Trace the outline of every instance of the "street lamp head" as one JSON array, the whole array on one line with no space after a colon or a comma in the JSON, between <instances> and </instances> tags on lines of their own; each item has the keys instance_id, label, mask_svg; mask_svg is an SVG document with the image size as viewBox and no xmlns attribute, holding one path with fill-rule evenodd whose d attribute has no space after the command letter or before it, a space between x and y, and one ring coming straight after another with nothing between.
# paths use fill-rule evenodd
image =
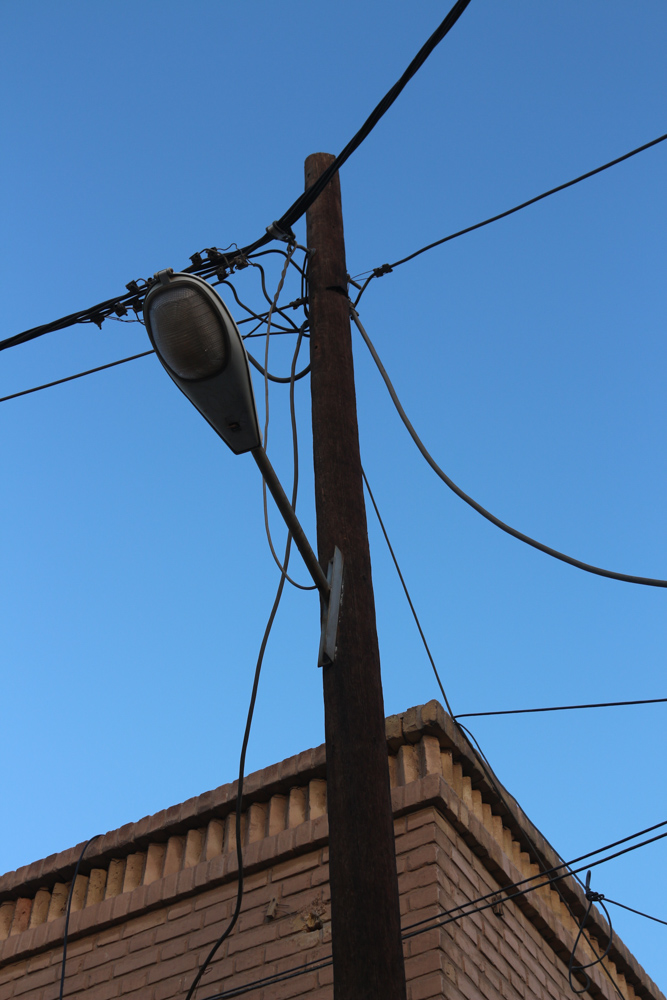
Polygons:
<instances>
[{"instance_id":1,"label":"street lamp head","mask_svg":"<svg viewBox=\"0 0 667 1000\"><path fill-rule=\"evenodd\" d=\"M203 279L191 274L163 271L158 273L159 281L152 286L145 299L143 311L147 331L157 355L167 373L235 454L247 452L262 444L246 352L237 326L217 292Z\"/></svg>"}]
</instances>

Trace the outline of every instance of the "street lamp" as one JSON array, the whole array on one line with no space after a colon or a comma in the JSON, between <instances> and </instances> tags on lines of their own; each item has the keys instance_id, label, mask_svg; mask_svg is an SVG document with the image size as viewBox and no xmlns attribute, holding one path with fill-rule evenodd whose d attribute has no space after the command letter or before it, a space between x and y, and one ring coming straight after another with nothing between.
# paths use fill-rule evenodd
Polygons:
<instances>
[{"instance_id":1,"label":"street lamp","mask_svg":"<svg viewBox=\"0 0 667 1000\"><path fill-rule=\"evenodd\" d=\"M197 276L166 269L155 274L156 279L145 298L143 312L147 331L158 358L173 381L235 454L251 452L322 597L323 611L319 664L333 662L342 585L342 555L337 548L326 577L313 551L262 445L259 424L246 351L238 328L222 299L206 281Z\"/></svg>"},{"instance_id":2,"label":"street lamp","mask_svg":"<svg viewBox=\"0 0 667 1000\"><path fill-rule=\"evenodd\" d=\"M144 303L144 318L147 331L160 362L175 383L235 454L241 454L261 446L260 432L246 352L237 326L221 298L207 282L195 275L163 270L156 275L158 280L150 289Z\"/></svg>"}]
</instances>

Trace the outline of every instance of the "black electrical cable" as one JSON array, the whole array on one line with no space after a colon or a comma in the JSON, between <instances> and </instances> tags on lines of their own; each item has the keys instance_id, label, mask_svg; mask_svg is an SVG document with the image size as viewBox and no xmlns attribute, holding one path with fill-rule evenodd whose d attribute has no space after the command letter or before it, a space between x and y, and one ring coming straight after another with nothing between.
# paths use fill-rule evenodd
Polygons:
<instances>
[{"instance_id":1,"label":"black electrical cable","mask_svg":"<svg viewBox=\"0 0 667 1000\"><path fill-rule=\"evenodd\" d=\"M590 890L590 879L591 873L589 870L586 881L586 897L588 901L588 906L581 922L568 964L568 980L571 991L578 995L587 992L590 986L590 979L586 970L602 964L609 953L613 942L613 927L609 913L603 901L604 897L600 894ZM584 928L594 902L599 903L605 913L609 927L608 943L602 954L597 956L594 961L581 965L576 965L575 958L577 947L580 939L584 933ZM572 981L573 975L583 974L585 983L582 989L576 989Z\"/></svg>"},{"instance_id":2,"label":"black electrical cable","mask_svg":"<svg viewBox=\"0 0 667 1000\"><path fill-rule=\"evenodd\" d=\"M362 294L366 287L372 277L379 277L408 262L420 255L447 242L474 231L507 217L556 193L564 190L604 171L666 140L667 133L653 140L638 147L596 168L540 194L511 208L475 224L441 238L390 264L385 264L372 270L368 280L361 289ZM361 277L370 272L363 272L355 277Z\"/></svg>"},{"instance_id":3,"label":"black electrical cable","mask_svg":"<svg viewBox=\"0 0 667 1000\"><path fill-rule=\"evenodd\" d=\"M461 713L452 716L454 719L476 717L522 714L582 709L590 709L639 705L661 703L667 702L667 698L659 698L657 699L648 699L628 701L623 701L607 703L599 703L546 707L523 709L491 711L485 712Z\"/></svg>"},{"instance_id":4,"label":"black electrical cable","mask_svg":"<svg viewBox=\"0 0 667 1000\"><path fill-rule=\"evenodd\" d=\"M650 915L609 898L605 895L605 902L609 903L622 908L637 915L639 915L645 918L661 924L667 926L667 921Z\"/></svg>"},{"instance_id":5,"label":"black electrical cable","mask_svg":"<svg viewBox=\"0 0 667 1000\"><path fill-rule=\"evenodd\" d=\"M525 895L545 885L550 885L556 880L551 878L534 886L530 886L511 896L506 895L509 891L527 883L559 871L561 868L570 866L666 825L667 820L650 827L567 862L500 888L500 892L496 889L468 902L447 910L435 917L429 917L408 926L401 935L404 940L441 925L443 917L452 916L452 920L460 919L465 916L472 915L496 904L500 894L503 902ZM296 968L262 978L225 991L208 996L204 1000L225 1000L264 985L272 985L284 980L331 965L332 959L322 958L312 960ZM634 849L667 837L666 833L591 864L584 865L577 871L582 871L617 857ZM557 876L563 879L573 873L569 871ZM479 904L489 901L487 905L479 906ZM423 927L424 923L433 926Z\"/></svg>"},{"instance_id":6,"label":"black electrical cable","mask_svg":"<svg viewBox=\"0 0 667 1000\"><path fill-rule=\"evenodd\" d=\"M410 595L387 532L365 472L362 466L362 477L392 559L419 633L446 706L452 718L456 718L451 707L432 654Z\"/></svg>"},{"instance_id":7,"label":"black electrical cable","mask_svg":"<svg viewBox=\"0 0 667 1000\"><path fill-rule=\"evenodd\" d=\"M61 968L59 995L59 1000L63 1000L68 939L70 915L75 884L84 855L89 845L101 835L98 834L88 840L83 846L78 859L72 878L69 891L66 909Z\"/></svg>"},{"instance_id":8,"label":"black electrical cable","mask_svg":"<svg viewBox=\"0 0 667 1000\"><path fill-rule=\"evenodd\" d=\"M290 238L291 228L316 199L332 177L362 143L436 47L454 25L471 0L458 0L436 30L422 47L401 77L385 95L353 137L326 171L288 209L259 239L239 250L234 243L223 252L214 247L193 255L191 265L183 269L185 273L194 273L206 277L211 276L221 267L226 267L235 259L246 258L276 238ZM105 317L129 306L137 310L148 288L147 283L130 282L128 293L23 332L0 341L0 351L30 341L48 333L63 329L82 322L94 322L100 326ZM202 259L205 252L209 260Z\"/></svg>"},{"instance_id":9,"label":"black electrical cable","mask_svg":"<svg viewBox=\"0 0 667 1000\"><path fill-rule=\"evenodd\" d=\"M554 875L546 880L535 885L503 897L502 901L507 902L543 887L551 885L578 872L603 864L618 857L667 837L667 832L596 861L590 862L578 868ZM453 911L447 911L437 917L430 918L430 926L418 928L410 933L406 933L402 935L405 940L440 926L448 924L461 917L480 912L496 904L498 895L497 891L492 894L495 898L484 905L456 916L449 916ZM454 909L458 910L479 901L475 900L468 904L464 904ZM531 878L541 878L547 872ZM501 892L506 893L509 887L504 887ZM417 928L417 923L410 928Z\"/></svg>"},{"instance_id":10,"label":"black electrical cable","mask_svg":"<svg viewBox=\"0 0 667 1000\"><path fill-rule=\"evenodd\" d=\"M490 522L508 534L546 554L586 572L623 582L663 588L667 587L667 580L642 577L612 571L586 563L550 547L515 529L498 518L467 494L451 480L435 461L423 443L406 414L374 346L360 320L357 312L350 301L350 311L354 321L376 364L389 392L396 409L411 437L424 458L438 476L456 495Z\"/></svg>"},{"instance_id":11,"label":"black electrical cable","mask_svg":"<svg viewBox=\"0 0 667 1000\"><path fill-rule=\"evenodd\" d=\"M367 137L408 83L421 67L436 47L456 23L471 0L457 0L442 22L422 47L399 79L380 101L361 127L322 175L301 195L277 222L277 226L287 233L319 195L340 168Z\"/></svg>"},{"instance_id":12,"label":"black electrical cable","mask_svg":"<svg viewBox=\"0 0 667 1000\"><path fill-rule=\"evenodd\" d=\"M362 470L365 484L413 616L444 700L454 723L468 741L474 745L482 762L482 769L506 810L511 812L499 783L495 779L492 767L476 738L467 727L460 723L452 710L427 641L385 527L376 502L364 471ZM521 836L526 842L530 856L536 858L541 874L544 873L544 865L533 841L524 830L520 828ZM603 961L611 945L610 937L607 950L598 960L605 974L622 1000L624 999L617 985ZM562 892L560 887L557 883L554 888L576 923L576 918L571 905ZM595 953L595 948L591 939L584 929L585 919L580 932ZM572 875L580 882L582 881L576 872Z\"/></svg>"},{"instance_id":13,"label":"black electrical cable","mask_svg":"<svg viewBox=\"0 0 667 1000\"><path fill-rule=\"evenodd\" d=\"M155 353L154 349L131 356L127 357L69 376L41 385L17 392L0 398L0 403L26 395L38 391L61 384L129 362Z\"/></svg>"},{"instance_id":14,"label":"black electrical cable","mask_svg":"<svg viewBox=\"0 0 667 1000\"><path fill-rule=\"evenodd\" d=\"M277 591L261 643L254 675L252 690L240 756L237 792L235 825L238 878L237 898L234 911L228 925L210 950L197 972L188 991L186 1000L191 999L206 969L221 946L234 929L241 911L244 887L243 866L243 852L241 824L245 762L263 660L270 633L276 616L285 585L292 538L290 533L287 538L284 561Z\"/></svg>"}]
</instances>

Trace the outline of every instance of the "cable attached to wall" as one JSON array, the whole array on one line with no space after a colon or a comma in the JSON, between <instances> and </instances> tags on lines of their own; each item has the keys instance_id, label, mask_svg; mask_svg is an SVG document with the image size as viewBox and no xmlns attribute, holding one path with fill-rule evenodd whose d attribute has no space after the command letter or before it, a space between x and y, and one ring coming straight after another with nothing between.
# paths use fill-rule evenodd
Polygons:
<instances>
[{"instance_id":1,"label":"cable attached to wall","mask_svg":"<svg viewBox=\"0 0 667 1000\"><path fill-rule=\"evenodd\" d=\"M87 849L90 844L102 835L98 834L89 839L83 846L76 864L69 890L65 918L65 924L63 940L63 949L61 967L59 994L59 1000L63 1000L66 968L66 963L70 917L74 890L80 867Z\"/></svg>"},{"instance_id":2,"label":"cable attached to wall","mask_svg":"<svg viewBox=\"0 0 667 1000\"><path fill-rule=\"evenodd\" d=\"M585 888L585 893L588 905L578 931L568 964L568 980L571 991L576 994L582 994L588 991L590 984L590 979L587 973L588 970L602 963L607 956L611 948L613 940L613 930L611 919L603 901L605 896L590 889L591 871L589 870L586 877ZM609 939L604 952L593 961L582 965L576 965L575 956L578 944L583 933L585 925L594 903L599 903L605 913L609 926ZM581 989L574 988L573 977L581 974L586 982Z\"/></svg>"}]
</instances>

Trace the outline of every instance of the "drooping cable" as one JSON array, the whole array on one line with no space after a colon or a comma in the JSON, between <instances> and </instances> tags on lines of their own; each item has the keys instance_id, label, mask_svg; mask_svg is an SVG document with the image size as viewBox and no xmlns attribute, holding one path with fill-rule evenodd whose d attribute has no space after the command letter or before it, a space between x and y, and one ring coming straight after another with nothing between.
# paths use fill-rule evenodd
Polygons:
<instances>
[{"instance_id":1,"label":"drooping cable","mask_svg":"<svg viewBox=\"0 0 667 1000\"><path fill-rule=\"evenodd\" d=\"M354 303L358 302L370 280L375 277L379 277L412 260L418 256L438 246L496 222L555 194L571 187L612 167L642 152L667 140L667 132L657 138L634 149L598 167L546 191L494 216L443 237L390 264L386 264L355 276L360 277L370 273L370 277L360 289L360 294Z\"/></svg>"},{"instance_id":2,"label":"drooping cable","mask_svg":"<svg viewBox=\"0 0 667 1000\"><path fill-rule=\"evenodd\" d=\"M629 706L662 703L667 702L667 698L658 698L656 699L648 699L612 702L546 707L466 713L460 713L452 717L456 719L462 718L523 714L571 710Z\"/></svg>"},{"instance_id":3,"label":"drooping cable","mask_svg":"<svg viewBox=\"0 0 667 1000\"><path fill-rule=\"evenodd\" d=\"M515 529L498 518L467 494L451 480L436 462L421 440L404 410L388 375L368 334L361 323L357 312L350 301L350 311L353 319L377 366L399 415L414 442L424 458L438 476L456 495L490 522L508 534L546 554L575 567L590 573L623 582L663 588L667 587L667 580L642 577L620 573L591 565L552 548Z\"/></svg>"},{"instance_id":4,"label":"drooping cable","mask_svg":"<svg viewBox=\"0 0 667 1000\"><path fill-rule=\"evenodd\" d=\"M69 890L65 918L65 925L63 939L63 946L59 993L59 1000L63 1000L64 994L64 989L69 928L71 909L75 884L84 855L89 845L101 835L98 834L88 840L83 846L76 864Z\"/></svg>"},{"instance_id":5,"label":"drooping cable","mask_svg":"<svg viewBox=\"0 0 667 1000\"><path fill-rule=\"evenodd\" d=\"M251 695L240 757L237 790L235 828L238 875L236 904L228 925L213 945L197 972L188 991L186 1000L190 1000L207 968L224 941L229 937L237 922L241 909L244 889L242 832L241 824L243 801L243 790L246 755L264 656L270 634L279 606L285 585L292 541L291 534L288 534L281 574L276 594L262 639L255 670Z\"/></svg>"},{"instance_id":6,"label":"drooping cable","mask_svg":"<svg viewBox=\"0 0 667 1000\"><path fill-rule=\"evenodd\" d=\"M588 905L578 931L568 964L568 982L571 991L578 995L587 992L590 986L590 978L586 971L603 963L611 948L613 940L613 927L609 913L603 902L605 896L590 889L591 870L589 870L586 877L585 892ZM579 941L584 933L584 928L594 902L599 903L606 915L609 927L608 943L603 953L596 957L594 961L588 963L577 965L575 961L576 952ZM582 974L585 981L582 989L577 989L573 984L573 975Z\"/></svg>"},{"instance_id":7,"label":"drooping cable","mask_svg":"<svg viewBox=\"0 0 667 1000\"><path fill-rule=\"evenodd\" d=\"M303 335L300 331L292 360L290 379L290 409L293 450L293 481L292 508L295 509L298 489L298 444L294 394L295 371ZM289 259L289 255L282 272L267 320L266 340L264 362L264 388L265 418L263 438L263 448L267 451L270 410L269 406L268 368L269 348L273 307L277 302L285 280ZM274 547L271 534L268 512L268 502L266 481L262 478L263 508L265 531L271 554L278 567L282 568ZM317 589L314 585L304 585L297 583L285 572L286 581L298 589L307 590Z\"/></svg>"}]
</instances>

